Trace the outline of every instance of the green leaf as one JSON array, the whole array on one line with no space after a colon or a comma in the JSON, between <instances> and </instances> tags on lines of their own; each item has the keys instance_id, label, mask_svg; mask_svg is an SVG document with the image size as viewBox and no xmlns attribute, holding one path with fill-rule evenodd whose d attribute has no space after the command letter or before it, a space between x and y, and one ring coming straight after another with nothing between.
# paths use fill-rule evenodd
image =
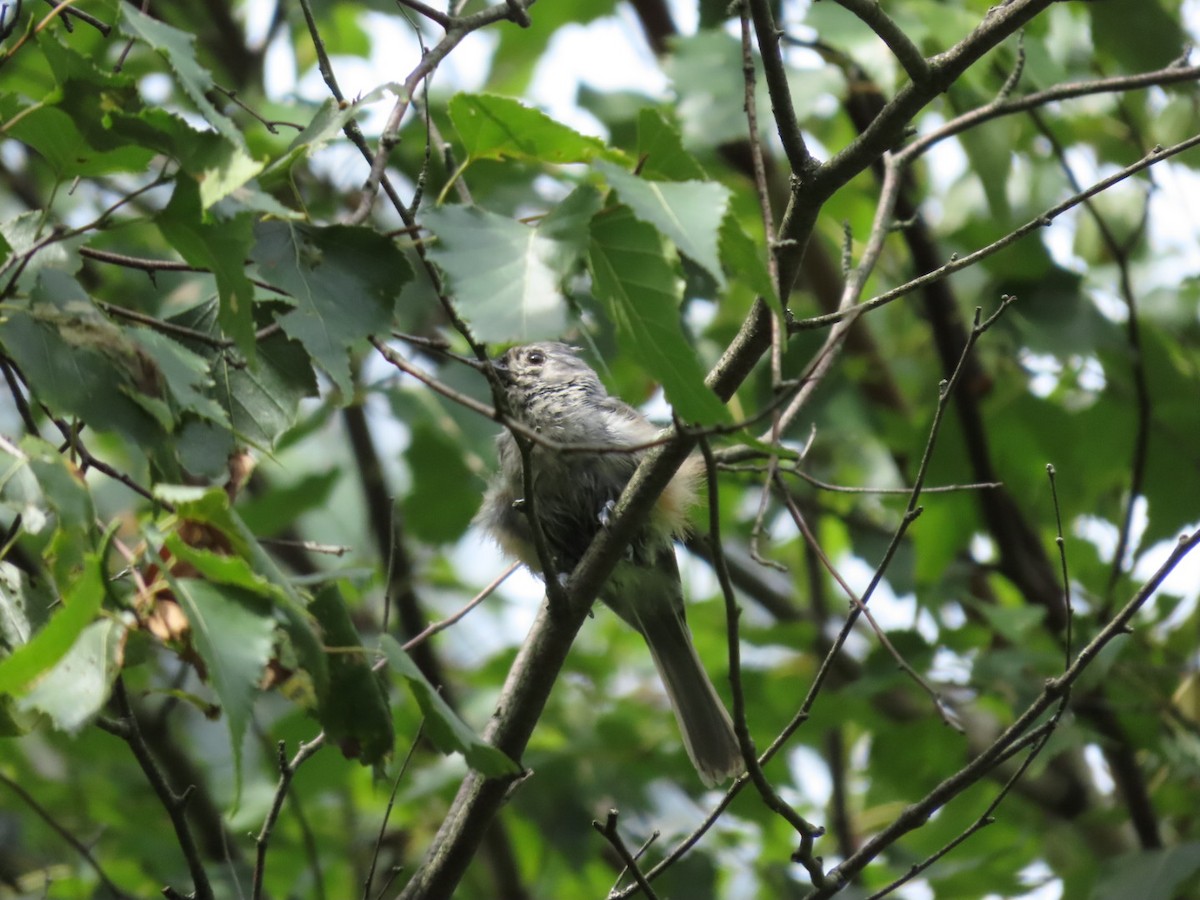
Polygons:
<instances>
[{"instance_id":1,"label":"green leaf","mask_svg":"<svg viewBox=\"0 0 1200 900\"><path fill-rule=\"evenodd\" d=\"M146 405L156 397L153 368L118 327L98 316L90 306L61 309L39 302L29 312L13 311L0 322L0 342L31 384L37 385L37 397L57 414L76 418L101 431L118 431L135 443L151 451L164 434L164 422ZM62 273L44 272L39 277L55 275Z\"/></svg>"},{"instance_id":2,"label":"green leaf","mask_svg":"<svg viewBox=\"0 0 1200 900\"><path fill-rule=\"evenodd\" d=\"M197 62L194 48L195 36L175 28L145 14L131 4L121 4L120 11L119 29L128 36L140 40L164 58L174 74L175 80L195 105L201 114L227 141L238 147L244 146L243 136L232 121L213 106L207 96L216 89L211 74Z\"/></svg>"},{"instance_id":3,"label":"green leaf","mask_svg":"<svg viewBox=\"0 0 1200 900\"><path fill-rule=\"evenodd\" d=\"M130 328L125 331L146 356L153 360L165 386L179 408L228 427L229 419L227 412L212 396L214 385L207 360L185 347L173 338L148 328Z\"/></svg>"},{"instance_id":4,"label":"green leaf","mask_svg":"<svg viewBox=\"0 0 1200 900\"><path fill-rule=\"evenodd\" d=\"M599 191L591 185L584 184L577 187L542 219L536 227L539 237L560 244L556 259L562 276L570 276L576 263L586 253L590 237L590 221L602 206L602 198Z\"/></svg>"},{"instance_id":5,"label":"green leaf","mask_svg":"<svg viewBox=\"0 0 1200 900\"><path fill-rule=\"evenodd\" d=\"M109 150L95 149L69 114L63 110L52 106L31 109L16 119L5 132L10 136L24 142L42 156L60 180L103 175L119 172L145 172L155 152L147 147L126 145Z\"/></svg>"},{"instance_id":6,"label":"green leaf","mask_svg":"<svg viewBox=\"0 0 1200 900\"><path fill-rule=\"evenodd\" d=\"M381 635L380 648L393 671L405 678L425 717L425 730L436 747L444 753L460 752L472 768L489 777L503 777L520 773L520 767L501 751L482 740L449 706L439 693L425 678L417 666L399 644L390 635Z\"/></svg>"},{"instance_id":7,"label":"green leaf","mask_svg":"<svg viewBox=\"0 0 1200 900\"><path fill-rule=\"evenodd\" d=\"M231 507L228 495L219 487L206 488L188 485L174 485L159 483L154 486L155 497L173 505L177 517L214 527L227 538L232 552L249 563L253 571L278 589L275 611L295 650L300 663L311 676L318 691L323 690L328 678L325 655L315 634L313 623L307 611L305 602L271 556L262 549L254 535Z\"/></svg>"},{"instance_id":8,"label":"green leaf","mask_svg":"<svg viewBox=\"0 0 1200 900\"><path fill-rule=\"evenodd\" d=\"M1092 900L1119 900L1135 896L1141 900L1170 900L1183 896L1178 889L1185 884L1194 884L1193 876L1200 872L1200 841L1187 841L1166 849L1132 852L1109 860L1107 867L1111 873L1092 895Z\"/></svg>"},{"instance_id":9,"label":"green leaf","mask_svg":"<svg viewBox=\"0 0 1200 900\"><path fill-rule=\"evenodd\" d=\"M99 559L90 554L82 571L63 597L62 609L53 615L44 627L22 646L17 648L6 658L0 661L0 695L24 693L32 681L58 663L69 651L85 628L92 622L104 599L104 584Z\"/></svg>"},{"instance_id":10,"label":"green leaf","mask_svg":"<svg viewBox=\"0 0 1200 900\"><path fill-rule=\"evenodd\" d=\"M546 237L541 230L483 210L454 206L428 211L423 223L438 239L429 253L446 275L456 300L479 340L494 342L534 339L560 336L566 325L565 301L559 284L575 262L575 250L569 243Z\"/></svg>"},{"instance_id":11,"label":"green leaf","mask_svg":"<svg viewBox=\"0 0 1200 900\"><path fill-rule=\"evenodd\" d=\"M743 282L767 302L774 312L782 310L764 256L769 251L759 247L741 226L731 211L722 219L719 237L719 246L722 265L732 280Z\"/></svg>"},{"instance_id":12,"label":"green leaf","mask_svg":"<svg viewBox=\"0 0 1200 900\"><path fill-rule=\"evenodd\" d=\"M172 198L157 220L160 231L188 263L212 271L217 283L220 300L219 320L222 327L247 357L254 358L255 348L252 305L255 291L245 272L245 260L249 254L252 239L253 217L246 212L220 222L202 211L198 184L190 178L181 176L177 180Z\"/></svg>"},{"instance_id":13,"label":"green leaf","mask_svg":"<svg viewBox=\"0 0 1200 900\"><path fill-rule=\"evenodd\" d=\"M390 327L397 293L413 272L393 242L373 229L339 226L320 228L272 220L258 225L252 256L263 278L289 293L296 308L278 318L284 331L302 344L333 380L346 398L353 395L347 351L354 342Z\"/></svg>"},{"instance_id":14,"label":"green leaf","mask_svg":"<svg viewBox=\"0 0 1200 900\"><path fill-rule=\"evenodd\" d=\"M684 148L679 130L665 119L659 111L647 106L639 112L637 122L637 154L639 173L642 177L657 180L680 181L705 181L709 178L700 163Z\"/></svg>"},{"instance_id":15,"label":"green leaf","mask_svg":"<svg viewBox=\"0 0 1200 900\"><path fill-rule=\"evenodd\" d=\"M309 609L321 625L328 657L329 680L327 693L319 696L317 715L328 737L337 742L347 757L356 758L364 765L375 765L391 751L394 741L391 713L380 677L373 671L343 598L335 586L327 585L318 592L309 605Z\"/></svg>"},{"instance_id":16,"label":"green leaf","mask_svg":"<svg viewBox=\"0 0 1200 900\"><path fill-rule=\"evenodd\" d=\"M26 455L30 470L36 478L45 503L58 514L59 527L80 534L87 534L95 527L96 515L89 490L80 472L56 447L35 436L27 435L21 439L20 448Z\"/></svg>"},{"instance_id":17,"label":"green leaf","mask_svg":"<svg viewBox=\"0 0 1200 900\"><path fill-rule=\"evenodd\" d=\"M324 101L318 108L302 131L291 141L286 152L271 162L263 171L259 180L260 184L269 189L287 186L291 171L297 162L309 158L330 144L344 138L343 129L350 120L368 113L367 107L385 98L390 94L399 94L402 90L401 85L389 84L382 85L350 102L339 102L331 98Z\"/></svg>"},{"instance_id":18,"label":"green leaf","mask_svg":"<svg viewBox=\"0 0 1200 900\"><path fill-rule=\"evenodd\" d=\"M1131 71L1150 71L1167 65L1179 58L1189 40L1181 25L1180 18L1166 10L1162 4L1143 0L1106 0L1087 7L1092 20L1092 33L1096 50L1121 62Z\"/></svg>"},{"instance_id":19,"label":"green leaf","mask_svg":"<svg viewBox=\"0 0 1200 900\"><path fill-rule=\"evenodd\" d=\"M960 134L959 138L970 162L970 169L982 184L989 208L997 227L1005 227L1012 217L1012 211L1008 199L1008 188L1013 161L1014 125L1010 119L1000 119L989 122L985 122Z\"/></svg>"},{"instance_id":20,"label":"green leaf","mask_svg":"<svg viewBox=\"0 0 1200 900\"><path fill-rule=\"evenodd\" d=\"M30 588L30 581L26 573L9 562L0 560L0 653L6 656L14 649L24 645L31 639L33 627L30 621L27 596Z\"/></svg>"},{"instance_id":21,"label":"green leaf","mask_svg":"<svg viewBox=\"0 0 1200 900\"><path fill-rule=\"evenodd\" d=\"M108 699L112 683L119 673L126 626L115 619L103 619L92 623L83 630L64 656L17 701L17 708L23 711L38 711L48 716L57 728L74 734L102 710Z\"/></svg>"},{"instance_id":22,"label":"green leaf","mask_svg":"<svg viewBox=\"0 0 1200 900\"><path fill-rule=\"evenodd\" d=\"M216 399L225 412L234 435L253 446L271 449L278 437L295 423L300 401L317 393L316 380L307 354L302 346L280 332L257 342L256 358L245 365L233 365L227 354L206 343L183 340L184 345L209 361ZM218 303L205 302L180 313L167 321L213 337L222 335L218 324ZM228 437L227 445L218 454L221 459L227 458L232 448L232 437Z\"/></svg>"},{"instance_id":23,"label":"green leaf","mask_svg":"<svg viewBox=\"0 0 1200 900\"><path fill-rule=\"evenodd\" d=\"M406 523L413 534L422 540L433 543L450 542L460 537L479 506L480 484L463 459L462 447L442 430L427 425L414 427L410 444L405 455L412 473L412 489L403 501Z\"/></svg>"},{"instance_id":24,"label":"green leaf","mask_svg":"<svg viewBox=\"0 0 1200 900\"><path fill-rule=\"evenodd\" d=\"M193 578L176 578L166 573L175 597L187 615L192 640L206 667L208 679L220 702L228 721L234 765L235 795L240 795L242 743L265 668L271 657L276 623L269 603L256 594L233 586L213 583Z\"/></svg>"},{"instance_id":25,"label":"green leaf","mask_svg":"<svg viewBox=\"0 0 1200 900\"><path fill-rule=\"evenodd\" d=\"M293 526L302 514L326 505L342 474L338 468L331 468L323 472L316 472L305 475L292 484L280 487L272 482L261 495L257 494L239 503L237 510L248 528L256 534L263 537L275 534L288 527Z\"/></svg>"},{"instance_id":26,"label":"green leaf","mask_svg":"<svg viewBox=\"0 0 1200 900\"><path fill-rule=\"evenodd\" d=\"M131 78L98 70L92 61L51 38L42 38L38 45L45 53L60 89L48 102L53 101L55 110L68 116L72 130L78 130L78 147L69 129L64 135L63 147L43 149L52 160L61 154L63 165L81 165L86 170L125 161L125 156L144 156L148 150L158 151L177 161L182 169L200 184L200 204L205 211L260 172L262 165L250 157L240 138L232 140L217 131L199 130L179 115L156 105L146 109ZM35 128L31 137L39 140L39 147L55 135L43 135L44 128Z\"/></svg>"},{"instance_id":27,"label":"green leaf","mask_svg":"<svg viewBox=\"0 0 1200 900\"><path fill-rule=\"evenodd\" d=\"M600 161L595 165L619 194L622 202L642 221L652 225L673 241L680 251L709 272L722 289L725 285L718 249L718 232L729 205L730 190L720 183L701 181L667 182L645 180L611 164Z\"/></svg>"},{"instance_id":28,"label":"green leaf","mask_svg":"<svg viewBox=\"0 0 1200 900\"><path fill-rule=\"evenodd\" d=\"M177 532L165 536L164 545L175 558L192 566L206 581L239 589L272 601L287 602L287 596L283 589L255 571L245 557L220 553L187 544Z\"/></svg>"},{"instance_id":29,"label":"green leaf","mask_svg":"<svg viewBox=\"0 0 1200 900\"><path fill-rule=\"evenodd\" d=\"M661 384L676 413L686 421L709 424L728 420L729 414L723 403L704 383L704 370L683 336L680 321L681 284L657 230L637 220L627 207L620 206L603 211L593 219L588 264L596 297L605 305L622 341L628 341L631 352Z\"/></svg>"},{"instance_id":30,"label":"green leaf","mask_svg":"<svg viewBox=\"0 0 1200 900\"><path fill-rule=\"evenodd\" d=\"M679 98L676 111L683 128L683 140L689 146L711 146L747 139L748 127L744 107L745 100L744 83L741 78L714 78L713 73L740 70L742 53L740 41L722 30L714 29L678 39L674 42L671 55L664 65L664 69L672 81ZM766 110L771 107L760 102L759 109Z\"/></svg>"},{"instance_id":31,"label":"green leaf","mask_svg":"<svg viewBox=\"0 0 1200 900\"><path fill-rule=\"evenodd\" d=\"M585 136L512 98L494 95L460 93L453 97L448 106L448 112L466 150L465 164L481 159L517 159L556 164L586 162L606 156L620 158L620 154L608 150L604 142L597 138Z\"/></svg>"}]
</instances>

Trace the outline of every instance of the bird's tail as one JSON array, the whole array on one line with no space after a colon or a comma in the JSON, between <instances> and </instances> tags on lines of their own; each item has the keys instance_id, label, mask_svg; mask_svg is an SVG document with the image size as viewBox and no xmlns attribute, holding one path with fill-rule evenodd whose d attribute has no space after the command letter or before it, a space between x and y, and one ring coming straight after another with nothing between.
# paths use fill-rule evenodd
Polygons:
<instances>
[{"instance_id":1,"label":"bird's tail","mask_svg":"<svg viewBox=\"0 0 1200 900\"><path fill-rule=\"evenodd\" d=\"M711 787L743 772L745 767L730 717L700 661L681 611L669 608L662 608L649 615L638 615L640 629L648 645L679 725L687 752L704 783Z\"/></svg>"}]
</instances>

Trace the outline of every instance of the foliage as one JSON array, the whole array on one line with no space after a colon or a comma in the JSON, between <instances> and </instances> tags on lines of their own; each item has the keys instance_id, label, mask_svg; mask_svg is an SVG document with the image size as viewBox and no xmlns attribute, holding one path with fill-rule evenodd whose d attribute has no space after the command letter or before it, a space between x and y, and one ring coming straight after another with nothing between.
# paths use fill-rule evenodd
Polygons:
<instances>
[{"instance_id":1,"label":"foliage","mask_svg":"<svg viewBox=\"0 0 1200 900\"><path fill-rule=\"evenodd\" d=\"M675 897L978 897L1200 897L1200 667L1195 557L1200 496L1197 79L1182 0L767 3L465 3L450 14L422 3L80 3L4 5L0 37L0 365L8 391L0 413L0 897L277 896L625 897L647 889ZM538 584L519 574L495 589L505 564L471 525L506 412L479 369L489 351L547 336L579 343L613 392L673 425L550 610ZM709 460L709 487L683 561L695 645L731 708L740 711L764 764L722 799L692 773L640 638L592 600L670 474L693 452ZM630 89L580 84L570 107L538 109L547 79L565 78L579 35L613 78L631 47L643 60ZM446 60L474 62L482 80L465 90ZM622 855L650 841L632 873Z\"/></svg>"}]
</instances>

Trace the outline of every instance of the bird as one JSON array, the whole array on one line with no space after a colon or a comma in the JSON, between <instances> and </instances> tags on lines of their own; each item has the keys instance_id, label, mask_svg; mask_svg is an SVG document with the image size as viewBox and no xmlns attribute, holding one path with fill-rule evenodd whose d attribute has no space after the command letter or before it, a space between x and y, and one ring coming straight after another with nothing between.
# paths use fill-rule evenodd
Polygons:
<instances>
[{"instance_id":1,"label":"bird","mask_svg":"<svg viewBox=\"0 0 1200 900\"><path fill-rule=\"evenodd\" d=\"M543 576L529 516L536 514L554 572L564 579L575 567L600 529L605 528L616 502L659 430L632 406L609 394L597 373L579 355L579 349L555 340L513 347L492 361L513 419L545 441L534 441L530 453L532 502L527 502L521 453L510 429L497 435L498 469L490 480L475 521L494 537L503 552ZM653 510L600 591L599 598L645 639L681 732L685 749L705 786L712 787L743 772L745 766L731 719L698 655L688 627L674 542L689 532L688 513L696 501L704 461L692 456L684 463L657 500ZM562 445L582 445L597 450L562 452Z\"/></svg>"}]
</instances>

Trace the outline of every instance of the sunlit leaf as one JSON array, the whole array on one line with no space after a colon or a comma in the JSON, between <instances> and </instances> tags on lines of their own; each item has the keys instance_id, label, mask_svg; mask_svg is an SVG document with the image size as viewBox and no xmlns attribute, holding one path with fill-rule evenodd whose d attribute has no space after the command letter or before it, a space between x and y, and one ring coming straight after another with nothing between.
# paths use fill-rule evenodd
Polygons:
<instances>
[{"instance_id":1,"label":"sunlit leaf","mask_svg":"<svg viewBox=\"0 0 1200 900\"><path fill-rule=\"evenodd\" d=\"M533 340L559 336L565 328L566 312L561 283L576 258L574 248L566 242L546 237L541 230L476 208L445 207L427 213L423 222L438 239L430 253L449 278L450 288L478 338L487 341Z\"/></svg>"},{"instance_id":2,"label":"sunlit leaf","mask_svg":"<svg viewBox=\"0 0 1200 900\"><path fill-rule=\"evenodd\" d=\"M103 619L92 623L83 630L64 656L31 687L16 703L22 711L35 711L46 715L58 729L74 733L90 721L107 703L112 683L120 671L121 649L126 627L116 619Z\"/></svg>"},{"instance_id":3,"label":"sunlit leaf","mask_svg":"<svg viewBox=\"0 0 1200 900\"><path fill-rule=\"evenodd\" d=\"M68 653L87 625L91 623L104 600L104 588L98 559L91 557L75 583L71 585L63 599L62 609L54 614L45 626L26 643L0 661L0 694L24 693L32 681L55 665Z\"/></svg>"},{"instance_id":4,"label":"sunlit leaf","mask_svg":"<svg viewBox=\"0 0 1200 900\"><path fill-rule=\"evenodd\" d=\"M660 383L678 415L687 421L711 423L728 419L728 412L720 400L704 383L704 371L692 348L684 341L679 316L681 285L660 236L653 227L638 221L627 207L615 207L602 212L593 219L588 264L593 280L593 292L604 304L618 332L639 361Z\"/></svg>"},{"instance_id":5,"label":"sunlit leaf","mask_svg":"<svg viewBox=\"0 0 1200 900\"><path fill-rule=\"evenodd\" d=\"M651 108L645 108L640 111L637 121L637 155L640 175L646 178L676 181L704 181L709 177L696 158L684 148L680 132L664 118L660 112Z\"/></svg>"},{"instance_id":6,"label":"sunlit leaf","mask_svg":"<svg viewBox=\"0 0 1200 900\"><path fill-rule=\"evenodd\" d=\"M450 99L449 114L466 150L467 160L512 158L554 163L586 162L610 153L599 139L586 136L511 98L488 94L469 94L461 93Z\"/></svg>"},{"instance_id":7,"label":"sunlit leaf","mask_svg":"<svg viewBox=\"0 0 1200 900\"><path fill-rule=\"evenodd\" d=\"M730 191L720 183L703 181L665 182L642 179L614 165L598 161L597 166L618 193L622 202L642 221L652 225L673 241L679 250L701 266L723 287L724 277L718 250L718 232L729 203Z\"/></svg>"}]
</instances>

